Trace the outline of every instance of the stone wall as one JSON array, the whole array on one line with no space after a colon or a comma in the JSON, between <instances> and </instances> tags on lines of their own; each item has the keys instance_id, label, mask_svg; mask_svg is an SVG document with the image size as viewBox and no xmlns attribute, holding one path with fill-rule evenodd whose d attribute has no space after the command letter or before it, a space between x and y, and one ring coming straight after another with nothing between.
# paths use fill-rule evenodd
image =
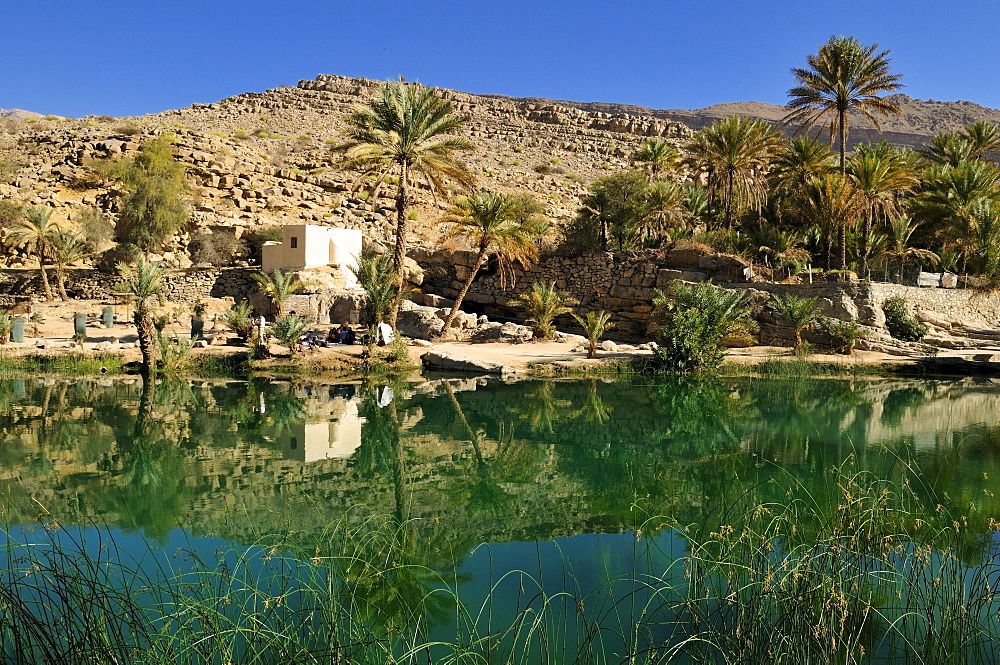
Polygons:
<instances>
[{"instance_id":1,"label":"stone wall","mask_svg":"<svg viewBox=\"0 0 1000 665\"><path fill-rule=\"evenodd\" d=\"M192 268L188 269L168 271L164 279L164 296L167 301L177 303L191 303L209 298L224 298L245 299L258 290L251 276L256 270L241 268ZM118 277L90 269L75 269L68 272L66 289L69 297L90 300L109 300L116 291L120 281ZM19 294L41 297L43 293L38 269L0 269L0 293ZM49 279L54 292L56 288L54 271L49 270Z\"/></svg>"},{"instance_id":2,"label":"stone wall","mask_svg":"<svg viewBox=\"0 0 1000 665\"><path fill-rule=\"evenodd\" d=\"M601 309L613 312L616 323L613 337L641 341L648 337L648 325L656 289L666 289L675 280L697 282L709 280L724 287L751 290L764 341L778 341L791 336L765 305L773 294L789 293L822 299L825 304L824 315L883 329L886 321L880 307L888 297L902 295L915 313L932 313L959 326L996 327L1000 321L1000 297L966 290L910 287L891 284L818 281L812 284L783 284L758 281L753 269L738 257L705 253L705 249L693 245L684 249L655 253L607 253L565 257L547 257L527 269L519 267L514 270L515 281L504 283L497 272L488 267L474 281L463 305L464 310L503 319L523 320L524 312L509 305L511 301L528 290L533 282L555 283L556 287L571 294L580 303L573 308L578 314ZM425 270L424 291L451 298L456 295L474 260L470 252L439 250L414 253L414 257ZM557 318L558 328L570 331L580 331L571 316Z\"/></svg>"}]
</instances>

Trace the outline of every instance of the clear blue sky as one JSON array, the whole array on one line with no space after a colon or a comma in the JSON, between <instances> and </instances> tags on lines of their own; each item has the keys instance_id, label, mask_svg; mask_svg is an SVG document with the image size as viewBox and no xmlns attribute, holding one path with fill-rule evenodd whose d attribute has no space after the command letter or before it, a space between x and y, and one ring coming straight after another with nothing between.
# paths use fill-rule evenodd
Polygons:
<instances>
[{"instance_id":1,"label":"clear blue sky","mask_svg":"<svg viewBox=\"0 0 1000 665\"><path fill-rule=\"evenodd\" d=\"M697 108L726 101L760 101L783 104L792 81L789 73L832 34L849 35L891 50L893 70L904 74L905 93L921 99L965 100L1000 108L996 71L1000 56L995 3L915 0L886 2L721 1L635 1L347 0L266 2L253 0L129 0L5 0L0 8L0 107L79 117L87 114L136 115L211 101L242 92L263 90L325 73L386 80L400 75L431 85L472 92L629 103L658 108Z\"/></svg>"}]
</instances>

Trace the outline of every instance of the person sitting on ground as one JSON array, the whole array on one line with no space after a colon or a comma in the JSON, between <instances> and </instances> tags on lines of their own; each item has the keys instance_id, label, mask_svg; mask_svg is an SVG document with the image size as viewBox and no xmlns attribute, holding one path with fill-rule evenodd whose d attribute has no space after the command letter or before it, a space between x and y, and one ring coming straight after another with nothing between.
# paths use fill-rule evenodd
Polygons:
<instances>
[{"instance_id":1,"label":"person sitting on ground","mask_svg":"<svg viewBox=\"0 0 1000 665\"><path fill-rule=\"evenodd\" d=\"M348 323L344 322L340 327L338 334L338 340L340 344L353 345L356 339L356 334Z\"/></svg>"},{"instance_id":2,"label":"person sitting on ground","mask_svg":"<svg viewBox=\"0 0 1000 665\"><path fill-rule=\"evenodd\" d=\"M326 339L328 345L339 344L339 330L333 327L329 329Z\"/></svg>"}]
</instances>

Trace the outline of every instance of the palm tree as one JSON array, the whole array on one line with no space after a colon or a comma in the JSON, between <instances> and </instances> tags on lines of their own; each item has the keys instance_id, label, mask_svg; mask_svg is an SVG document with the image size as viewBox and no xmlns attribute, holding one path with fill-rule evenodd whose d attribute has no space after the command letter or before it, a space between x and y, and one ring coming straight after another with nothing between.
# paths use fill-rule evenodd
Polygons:
<instances>
[{"instance_id":1,"label":"palm tree","mask_svg":"<svg viewBox=\"0 0 1000 665\"><path fill-rule=\"evenodd\" d=\"M734 116L718 121L696 133L690 148L693 161L709 174L708 187L713 199L721 196L724 202L726 227L730 228L736 211L742 207L761 207L766 193L766 186L760 174L768 167L780 148L780 136L771 125L761 120Z\"/></svg>"},{"instance_id":2,"label":"palm tree","mask_svg":"<svg viewBox=\"0 0 1000 665\"><path fill-rule=\"evenodd\" d=\"M547 284L535 281L530 292L512 302L512 306L524 308L529 315L528 322L532 324L532 329L542 339L547 340L551 339L555 331L553 321L555 317L572 312L569 305L576 304L576 300L567 293L556 290L555 283Z\"/></svg>"},{"instance_id":3,"label":"palm tree","mask_svg":"<svg viewBox=\"0 0 1000 665\"><path fill-rule=\"evenodd\" d=\"M967 137L958 132L940 132L932 137L920 153L925 160L933 164L945 164L955 166L974 160L973 153L974 147Z\"/></svg>"},{"instance_id":4,"label":"palm tree","mask_svg":"<svg viewBox=\"0 0 1000 665\"><path fill-rule=\"evenodd\" d=\"M33 245L34 251L38 258L40 274L45 297L47 301L53 300L53 296L45 266L49 253L51 241L58 227L51 219L53 209L45 206L33 206L24 213L24 220L11 228L8 236L12 242L19 244L26 244Z\"/></svg>"},{"instance_id":5,"label":"palm tree","mask_svg":"<svg viewBox=\"0 0 1000 665\"><path fill-rule=\"evenodd\" d=\"M69 299L65 289L65 270L66 266L82 259L90 254L90 247L79 234L67 232L58 227L50 240L51 254L56 267L57 286L61 299L65 301Z\"/></svg>"},{"instance_id":6,"label":"palm tree","mask_svg":"<svg viewBox=\"0 0 1000 665\"><path fill-rule=\"evenodd\" d=\"M659 239L660 244L669 240L668 232L671 228L683 226L689 218L689 212L686 204L689 196L689 190L678 184L661 179L656 179L651 181L645 189L640 225L645 230L648 240Z\"/></svg>"},{"instance_id":7,"label":"palm tree","mask_svg":"<svg viewBox=\"0 0 1000 665\"><path fill-rule=\"evenodd\" d=\"M588 340L588 359L592 359L596 358L597 344L600 338L608 329L614 325L610 323L611 313L603 310L587 312L586 317L581 317L574 312L572 315L582 327Z\"/></svg>"},{"instance_id":8,"label":"palm tree","mask_svg":"<svg viewBox=\"0 0 1000 665\"><path fill-rule=\"evenodd\" d=\"M855 153L848 161L847 171L854 183L855 189L861 202L864 225L860 241L860 271L863 277L869 278L869 257L871 253L871 237L873 225L876 220L886 220L904 213L899 197L907 194L920 183L915 172L911 169L906 158L883 141L875 146L857 146Z\"/></svg>"},{"instance_id":9,"label":"palm tree","mask_svg":"<svg viewBox=\"0 0 1000 665\"><path fill-rule=\"evenodd\" d=\"M410 187L417 180L422 180L435 192L445 194L444 178L450 178L463 186L471 186L473 178L465 165L455 157L455 152L474 149L473 143L452 135L468 121L468 117L455 114L451 103L437 96L434 91L417 84L408 84L398 81L382 85L367 105L357 107L345 120L347 127L343 132L347 142L337 148L345 154L345 166L361 169L364 175L374 177L375 184L371 197L374 202L382 184L391 176L397 178L394 268L398 279L402 280L407 238L407 212L411 202ZM394 325L397 312L393 311L390 323Z\"/></svg>"},{"instance_id":10,"label":"palm tree","mask_svg":"<svg viewBox=\"0 0 1000 665\"><path fill-rule=\"evenodd\" d=\"M891 93L902 87L900 74L892 74L889 70L889 50L878 52L878 44L866 46L853 37L832 37L820 48L818 54L807 56L807 68L793 68L792 73L798 84L788 91L790 111L781 122L799 124L802 131L818 124L820 132L828 127L831 146L835 137L839 138L840 171L846 170L846 148L849 131L848 111L854 109L868 119L881 131L876 114L884 116L899 115L903 112L896 103L878 96L883 93Z\"/></svg>"},{"instance_id":11,"label":"palm tree","mask_svg":"<svg viewBox=\"0 0 1000 665\"><path fill-rule=\"evenodd\" d=\"M965 127L964 134L971 147L971 154L973 159L991 160L990 155L995 155L1000 152L1000 125L978 120Z\"/></svg>"},{"instance_id":12,"label":"palm tree","mask_svg":"<svg viewBox=\"0 0 1000 665\"><path fill-rule=\"evenodd\" d=\"M304 286L296 274L276 269L269 274L263 271L256 272L253 277L263 292L271 298L276 311L276 318L280 318L283 314L284 304L291 295L302 291Z\"/></svg>"},{"instance_id":13,"label":"palm tree","mask_svg":"<svg viewBox=\"0 0 1000 665\"><path fill-rule=\"evenodd\" d=\"M823 306L818 299L798 296L792 293L781 295L774 295L772 301L772 306L776 311L779 318L783 320L792 328L794 337L793 348L797 350L801 349L803 344L801 334L804 329L820 318L820 312Z\"/></svg>"},{"instance_id":14,"label":"palm tree","mask_svg":"<svg viewBox=\"0 0 1000 665\"><path fill-rule=\"evenodd\" d=\"M768 175L771 182L775 187L785 192L787 197L797 202L801 199L810 181L815 177L831 171L834 153L815 137L795 137L784 144L783 150L776 156Z\"/></svg>"},{"instance_id":15,"label":"palm tree","mask_svg":"<svg viewBox=\"0 0 1000 665\"><path fill-rule=\"evenodd\" d=\"M357 266L350 266L366 296L366 300L360 311L361 322L369 328L387 320L406 296L407 291L401 288L400 282L392 268L392 256L387 253L377 254L371 249L366 247L357 261Z\"/></svg>"},{"instance_id":16,"label":"palm tree","mask_svg":"<svg viewBox=\"0 0 1000 665\"><path fill-rule=\"evenodd\" d=\"M652 180L658 179L660 172L673 169L680 161L680 153L676 148L660 138L650 138L643 142L633 154L632 159L634 163L645 165Z\"/></svg>"},{"instance_id":17,"label":"palm tree","mask_svg":"<svg viewBox=\"0 0 1000 665\"><path fill-rule=\"evenodd\" d=\"M839 237L840 251L840 267L845 270L847 266L846 251L846 236L847 228L854 225L861 211L862 201L858 195L850 179L834 171L814 179L809 186L802 206L807 218L824 233L826 244L826 270L831 268L833 240L835 234Z\"/></svg>"},{"instance_id":18,"label":"palm tree","mask_svg":"<svg viewBox=\"0 0 1000 665\"><path fill-rule=\"evenodd\" d=\"M457 202L443 221L453 225L446 234L446 238L461 236L469 239L476 250L476 258L462 287L445 321L444 330L448 330L454 322L461 305L478 272L491 253L497 257L502 280L511 270L511 263L517 261L526 266L538 256L537 240L547 231L547 222L539 216L543 208L533 200L525 197L514 197L483 190Z\"/></svg>"},{"instance_id":19,"label":"palm tree","mask_svg":"<svg viewBox=\"0 0 1000 665\"><path fill-rule=\"evenodd\" d=\"M920 223L913 223L910 217L903 215L893 219L889 223L890 234L888 242L889 246L881 253L887 264L889 259L899 259L899 265L897 279L898 283L902 283L905 263L909 257L930 261L939 261L938 255L931 251L910 246L908 241Z\"/></svg>"},{"instance_id":20,"label":"palm tree","mask_svg":"<svg viewBox=\"0 0 1000 665\"><path fill-rule=\"evenodd\" d=\"M164 272L158 263L149 263L144 256L140 255L133 266L120 261L116 267L123 281L119 287L122 292L129 293L134 296L133 306L134 310L133 320L136 327L142 359L142 372L147 375L157 368L156 347L154 342L155 330L151 312L153 299L162 299L162 293Z\"/></svg>"}]
</instances>

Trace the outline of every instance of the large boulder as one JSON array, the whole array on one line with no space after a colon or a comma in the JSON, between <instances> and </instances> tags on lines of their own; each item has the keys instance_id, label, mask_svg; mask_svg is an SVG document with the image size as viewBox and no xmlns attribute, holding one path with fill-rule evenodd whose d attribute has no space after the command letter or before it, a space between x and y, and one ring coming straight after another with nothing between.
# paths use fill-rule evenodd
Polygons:
<instances>
[{"instance_id":1,"label":"large boulder","mask_svg":"<svg viewBox=\"0 0 1000 665\"><path fill-rule=\"evenodd\" d=\"M433 350L422 355L422 363L425 368L433 370L463 372L480 374L503 375L510 373L510 369L506 366L486 361L470 359Z\"/></svg>"},{"instance_id":2,"label":"large boulder","mask_svg":"<svg viewBox=\"0 0 1000 665\"><path fill-rule=\"evenodd\" d=\"M404 301L401 305L396 326L399 332L409 337L419 339L429 339L440 336L444 329L444 322L438 315L438 309L419 305L410 301Z\"/></svg>"}]
</instances>

